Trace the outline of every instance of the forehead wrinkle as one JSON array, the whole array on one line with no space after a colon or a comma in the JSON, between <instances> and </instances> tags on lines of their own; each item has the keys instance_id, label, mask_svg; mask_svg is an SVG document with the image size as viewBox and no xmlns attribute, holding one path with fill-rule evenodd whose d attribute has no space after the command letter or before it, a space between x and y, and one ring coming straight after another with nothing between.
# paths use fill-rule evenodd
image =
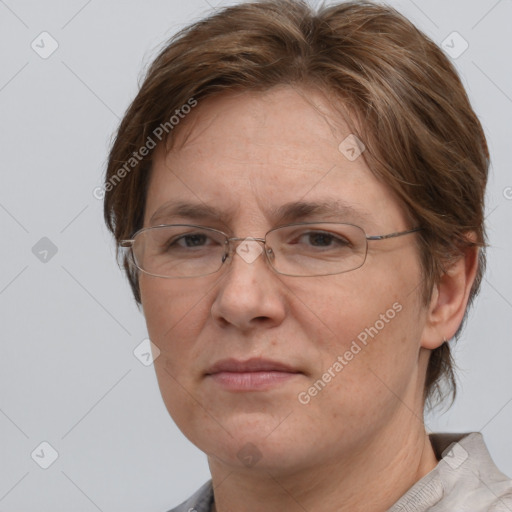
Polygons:
<instances>
[{"instance_id":1,"label":"forehead wrinkle","mask_svg":"<svg viewBox=\"0 0 512 512\"><path fill-rule=\"evenodd\" d=\"M314 202L298 201L289 202L282 205L269 208L264 214L272 228L286 223L316 220L317 221L348 222L360 222L369 219L368 213L340 200L323 200ZM231 225L235 217L239 217L233 209L220 208L205 204L171 200L157 209L150 219L150 224L161 223L171 220L177 221L179 217L197 222L210 221L222 222L226 226Z\"/></svg>"}]
</instances>

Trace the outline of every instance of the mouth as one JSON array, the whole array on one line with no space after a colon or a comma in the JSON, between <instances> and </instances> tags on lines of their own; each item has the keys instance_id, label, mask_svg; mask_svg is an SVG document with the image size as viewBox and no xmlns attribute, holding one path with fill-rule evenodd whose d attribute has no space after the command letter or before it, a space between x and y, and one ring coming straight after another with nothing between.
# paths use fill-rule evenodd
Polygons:
<instances>
[{"instance_id":1,"label":"mouth","mask_svg":"<svg viewBox=\"0 0 512 512\"><path fill-rule=\"evenodd\" d=\"M252 391L264 391L277 387L298 376L303 375L299 370L283 363L270 360L256 358L243 361L232 359L227 359L219 361L207 370L205 377L226 390L237 392Z\"/></svg>"}]
</instances>

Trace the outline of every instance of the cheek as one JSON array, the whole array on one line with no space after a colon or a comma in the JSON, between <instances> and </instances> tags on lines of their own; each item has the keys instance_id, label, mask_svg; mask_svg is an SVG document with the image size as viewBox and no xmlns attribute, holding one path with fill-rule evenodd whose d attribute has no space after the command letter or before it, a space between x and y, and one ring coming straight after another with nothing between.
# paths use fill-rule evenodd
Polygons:
<instances>
[{"instance_id":1,"label":"cheek","mask_svg":"<svg viewBox=\"0 0 512 512\"><path fill-rule=\"evenodd\" d=\"M329 387L334 392L329 398L335 401L374 402L382 399L384 395L403 394L405 388L414 374L417 363L422 326L422 311L419 267L412 260L408 269L395 269L391 267L385 272L373 272L370 264L365 271L331 277L331 281L315 294L313 289L309 295L308 306L315 314L308 313L312 320L309 329L314 325L318 326L315 344L321 355L321 366L317 366L313 380L329 380L329 370L336 375ZM351 393L352 399L346 396L347 390Z\"/></svg>"},{"instance_id":2,"label":"cheek","mask_svg":"<svg viewBox=\"0 0 512 512\"><path fill-rule=\"evenodd\" d=\"M192 329L199 324L199 317L204 314L204 308L208 287L202 286L200 287L189 281L186 286L177 280L164 279L143 275L140 279L141 300L148 329L164 346L168 339L183 337L182 330ZM181 333L177 336L173 336L173 333Z\"/></svg>"},{"instance_id":3,"label":"cheek","mask_svg":"<svg viewBox=\"0 0 512 512\"><path fill-rule=\"evenodd\" d=\"M140 279L141 298L149 336L151 340L160 350L158 362L161 369L165 368L169 373L180 381L192 379L190 370L200 353L198 341L205 322L209 315L208 298L207 293L197 290L208 290L209 287L199 287L189 283L185 286L174 281L145 276Z\"/></svg>"},{"instance_id":4,"label":"cheek","mask_svg":"<svg viewBox=\"0 0 512 512\"><path fill-rule=\"evenodd\" d=\"M365 431L367 435L386 423L403 402L409 403L415 385L418 354L413 318L417 316L414 304L401 298L392 303L385 296L379 306L372 302L372 306L361 309L358 304L345 309L331 328L340 335L321 353L321 365L309 381L309 387L303 387L302 401L310 400L305 410L313 416L317 415L340 435L351 432Z\"/></svg>"},{"instance_id":5,"label":"cheek","mask_svg":"<svg viewBox=\"0 0 512 512\"><path fill-rule=\"evenodd\" d=\"M169 413L179 427L187 432L187 427L198 414L197 404L190 392L195 389L197 375L194 370L201 351L196 341L199 337L207 313L206 302L196 291L202 288L185 286L181 283L149 276L141 276L139 283L144 314L150 339L159 348L160 353L154 364L157 380L164 403Z\"/></svg>"}]
</instances>

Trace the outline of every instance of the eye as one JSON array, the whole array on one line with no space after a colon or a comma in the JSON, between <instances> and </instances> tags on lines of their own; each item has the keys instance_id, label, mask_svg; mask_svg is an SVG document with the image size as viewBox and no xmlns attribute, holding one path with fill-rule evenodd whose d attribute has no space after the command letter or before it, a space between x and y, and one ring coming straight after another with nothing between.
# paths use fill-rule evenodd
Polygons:
<instances>
[{"instance_id":1,"label":"eye","mask_svg":"<svg viewBox=\"0 0 512 512\"><path fill-rule=\"evenodd\" d=\"M352 245L349 239L341 234L337 234L324 231L308 231L300 234L297 238L298 242L294 243L305 243L311 247L328 248L333 248L348 247Z\"/></svg>"},{"instance_id":2,"label":"eye","mask_svg":"<svg viewBox=\"0 0 512 512\"><path fill-rule=\"evenodd\" d=\"M204 233L198 232L191 232L169 237L163 246L164 251L193 250L197 250L218 247L221 242Z\"/></svg>"},{"instance_id":3,"label":"eye","mask_svg":"<svg viewBox=\"0 0 512 512\"><path fill-rule=\"evenodd\" d=\"M320 232L314 232L303 235L311 245L316 246L323 246L323 247L332 245L334 240L334 236L326 233Z\"/></svg>"},{"instance_id":4,"label":"eye","mask_svg":"<svg viewBox=\"0 0 512 512\"><path fill-rule=\"evenodd\" d=\"M171 245L175 244L186 247L198 247L204 245L208 238L205 234L197 233L191 234L183 235L177 238Z\"/></svg>"}]
</instances>

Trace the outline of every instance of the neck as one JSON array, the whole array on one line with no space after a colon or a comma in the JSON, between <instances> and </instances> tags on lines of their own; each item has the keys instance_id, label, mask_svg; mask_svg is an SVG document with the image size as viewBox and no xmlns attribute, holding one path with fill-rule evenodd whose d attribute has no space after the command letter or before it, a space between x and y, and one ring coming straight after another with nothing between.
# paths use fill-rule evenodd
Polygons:
<instances>
[{"instance_id":1,"label":"neck","mask_svg":"<svg viewBox=\"0 0 512 512\"><path fill-rule=\"evenodd\" d=\"M335 463L304 467L291 474L282 475L274 468L266 468L259 471L241 471L226 467L210 460L215 497L214 512L225 512L233 510L243 510L249 512L261 512L271 510L286 510L292 512L303 512L308 509L323 512L335 510L339 512L386 511L413 485L436 466L437 460L423 425L416 416L412 416L405 423L403 416L398 423L403 428L399 428L394 424L389 426L369 443L338 459Z\"/></svg>"}]
</instances>

